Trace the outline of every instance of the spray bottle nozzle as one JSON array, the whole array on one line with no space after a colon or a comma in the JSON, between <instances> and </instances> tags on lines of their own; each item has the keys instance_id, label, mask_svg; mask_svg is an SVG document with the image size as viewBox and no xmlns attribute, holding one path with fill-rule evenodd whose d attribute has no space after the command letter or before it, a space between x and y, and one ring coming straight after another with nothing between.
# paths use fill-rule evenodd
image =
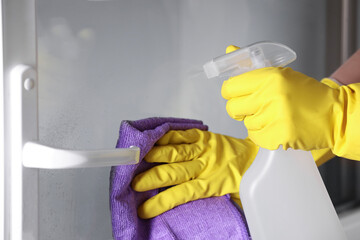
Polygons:
<instances>
[{"instance_id":1,"label":"spray bottle nozzle","mask_svg":"<svg viewBox=\"0 0 360 240\"><path fill-rule=\"evenodd\" d=\"M208 78L223 76L231 77L252 70L260 68L273 66L274 67L282 67L287 65L292 62L296 59L296 53L291 49L283 44L270 42L259 42L237 50L233 52L214 58L203 66L205 72Z\"/></svg>"}]
</instances>

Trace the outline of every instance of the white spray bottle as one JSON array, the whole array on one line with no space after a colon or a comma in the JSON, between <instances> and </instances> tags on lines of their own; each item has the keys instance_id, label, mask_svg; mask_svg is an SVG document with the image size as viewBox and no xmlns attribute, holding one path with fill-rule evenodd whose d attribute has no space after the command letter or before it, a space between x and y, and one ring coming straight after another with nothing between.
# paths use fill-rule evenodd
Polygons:
<instances>
[{"instance_id":1,"label":"white spray bottle","mask_svg":"<svg viewBox=\"0 0 360 240\"><path fill-rule=\"evenodd\" d=\"M277 150L269 150L260 148L254 162L243 176L240 187L240 196L252 239L257 240L337 240L347 239L313 158L310 152L290 149L284 151L281 147ZM295 60L296 56L295 52L283 44L268 42L259 42L216 58L204 65L204 70L208 78L220 76L231 77L255 69L272 66L277 67L283 67Z\"/></svg>"}]
</instances>

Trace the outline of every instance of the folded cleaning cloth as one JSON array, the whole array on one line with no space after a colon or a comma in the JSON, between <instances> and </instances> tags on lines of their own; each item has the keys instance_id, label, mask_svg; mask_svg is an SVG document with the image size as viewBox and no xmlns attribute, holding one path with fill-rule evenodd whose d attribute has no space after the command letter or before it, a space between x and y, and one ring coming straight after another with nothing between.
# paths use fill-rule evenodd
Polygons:
<instances>
[{"instance_id":1,"label":"folded cleaning cloth","mask_svg":"<svg viewBox=\"0 0 360 240\"><path fill-rule=\"evenodd\" d=\"M137 207L147 199L157 194L160 190L154 190L140 193L135 191L131 188L131 182L134 176L156 165L141 161L153 146L157 140L170 130L184 130L193 128L197 128L203 130L207 130L207 126L200 121L194 120L171 118L150 118L136 121L122 121L120 128L120 135L117 144L117 148L127 148L131 146L136 146L140 148L140 163L135 165L120 166L112 167L110 178L110 204L112 219L112 224L113 236L115 240L124 239L234 239L250 239L249 234L244 217L232 203L229 196L215 197L197 200L181 205L158 216L152 219L146 220L138 218L137 213Z\"/></svg>"}]
</instances>

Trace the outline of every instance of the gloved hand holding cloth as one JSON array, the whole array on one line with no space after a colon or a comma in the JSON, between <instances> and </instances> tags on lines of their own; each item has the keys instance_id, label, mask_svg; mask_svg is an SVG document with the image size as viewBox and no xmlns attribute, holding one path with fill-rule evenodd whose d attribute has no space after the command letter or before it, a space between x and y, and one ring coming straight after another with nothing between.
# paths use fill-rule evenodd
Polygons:
<instances>
[{"instance_id":1,"label":"gloved hand holding cloth","mask_svg":"<svg viewBox=\"0 0 360 240\"><path fill-rule=\"evenodd\" d=\"M248 72L229 79L223 83L222 90L223 97L228 100L226 107L228 114L236 120L243 121L248 130L248 137L260 147L275 150L281 145L285 149L289 148L307 150L330 148L335 155L360 160L360 143L356 140L360 134L360 127L358 123L360 119L360 84L353 84L334 88L334 83L329 79L325 79L321 82L289 68L279 68L269 67Z\"/></svg>"},{"instance_id":2,"label":"gloved hand holding cloth","mask_svg":"<svg viewBox=\"0 0 360 240\"><path fill-rule=\"evenodd\" d=\"M239 190L241 178L254 159L258 151L258 147L248 139L238 139L206 131L196 129L181 131L170 131L162 137L145 157L146 162L169 163L154 167L138 175L133 179L132 186L135 191L145 191L165 187L170 187L144 202L138 209L138 215L143 218L151 218L184 203L202 198L232 194L235 199L239 199Z\"/></svg>"}]
</instances>

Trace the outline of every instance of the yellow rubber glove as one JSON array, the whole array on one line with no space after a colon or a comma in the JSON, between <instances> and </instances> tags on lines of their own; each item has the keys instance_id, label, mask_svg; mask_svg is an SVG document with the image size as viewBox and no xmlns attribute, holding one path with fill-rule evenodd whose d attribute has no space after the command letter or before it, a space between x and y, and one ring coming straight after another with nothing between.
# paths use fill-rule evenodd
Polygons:
<instances>
[{"instance_id":1,"label":"yellow rubber glove","mask_svg":"<svg viewBox=\"0 0 360 240\"><path fill-rule=\"evenodd\" d=\"M198 199L229 194L233 194L235 198L239 199L239 190L241 178L253 161L258 151L258 147L248 139L238 139L206 131L202 131L197 129L192 129L184 131L170 131L166 134L157 142L155 147L146 155L145 159L147 162L170 163L153 167L145 172L138 175L133 179L132 186L134 190L141 192L164 187L173 186L160 193L144 202L138 209L138 215L142 218L151 218L184 203Z\"/></svg>"},{"instance_id":2,"label":"yellow rubber glove","mask_svg":"<svg viewBox=\"0 0 360 240\"><path fill-rule=\"evenodd\" d=\"M325 149L320 149L312 150L311 152L314 159L317 165L318 166L319 166L336 156L332 153L332 152L330 148L323 148ZM340 87L337 83L331 80L331 79L326 78L322 80L322 82L332 88L337 89ZM226 52L227 53L233 52L234 51L240 49L239 47L232 45L231 45L227 47Z\"/></svg>"},{"instance_id":3,"label":"yellow rubber glove","mask_svg":"<svg viewBox=\"0 0 360 240\"><path fill-rule=\"evenodd\" d=\"M270 67L256 70L231 78L223 83L222 96L228 100L227 105L227 110L230 116L237 120L243 120L248 130L249 138L259 146L269 149L277 149L281 144L285 149L290 148L308 150L327 148L331 148L334 154L347 158L360 160L360 128L358 123L360 119L360 101L359 96L360 84L353 84L337 88L332 88L290 68L274 68Z\"/></svg>"}]
</instances>

